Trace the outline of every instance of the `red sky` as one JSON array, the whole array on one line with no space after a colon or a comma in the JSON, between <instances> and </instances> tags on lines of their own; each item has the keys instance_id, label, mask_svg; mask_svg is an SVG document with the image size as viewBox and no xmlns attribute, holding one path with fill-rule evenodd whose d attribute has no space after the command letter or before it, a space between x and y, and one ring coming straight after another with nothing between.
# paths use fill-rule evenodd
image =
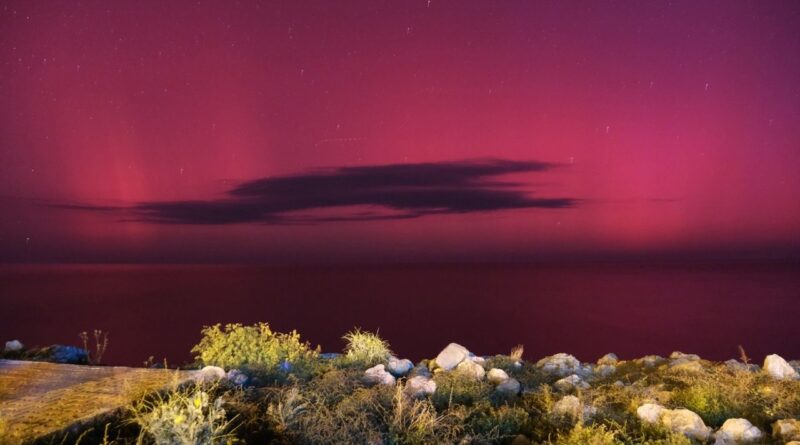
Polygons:
<instances>
[{"instance_id":1,"label":"red sky","mask_svg":"<svg viewBox=\"0 0 800 445\"><path fill-rule=\"evenodd\" d=\"M0 262L191 262L540 259L652 254L775 257L800 253L800 6L797 2L687 1L683 2L371 1L209 2L0 2ZM432 185L420 179L420 168L439 178L441 169L526 163L548 167ZM266 184L258 198L238 196L234 190ZM386 171L397 172L399 184L380 183ZM349 182L353 173L366 173L374 183Z\"/></svg>"}]
</instances>

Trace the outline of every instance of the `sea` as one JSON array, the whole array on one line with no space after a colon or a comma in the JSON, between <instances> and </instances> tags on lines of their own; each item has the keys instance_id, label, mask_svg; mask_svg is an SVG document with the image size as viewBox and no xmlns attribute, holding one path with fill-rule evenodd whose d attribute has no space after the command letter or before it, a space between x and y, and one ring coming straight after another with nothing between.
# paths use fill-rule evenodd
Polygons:
<instances>
[{"instance_id":1,"label":"sea","mask_svg":"<svg viewBox=\"0 0 800 445\"><path fill-rule=\"evenodd\" d=\"M590 362L611 351L624 359L681 351L720 361L740 357L739 346L756 362L772 352L789 359L800 359L800 265L796 262L627 262L608 262L505 264L421 264L278 266L234 265L0 265L0 341L18 339L27 346L81 343L78 333L99 329L109 334L104 364L140 366L149 360L176 365L192 361L191 347L199 341L202 327L214 324L268 322L275 331L298 330L303 339L327 352L340 352L344 346L343 335L354 327L380 333L398 356L418 360L435 356L447 343L458 342L480 356L507 353L518 344L524 345L524 359L529 360L564 351Z\"/></svg>"}]
</instances>

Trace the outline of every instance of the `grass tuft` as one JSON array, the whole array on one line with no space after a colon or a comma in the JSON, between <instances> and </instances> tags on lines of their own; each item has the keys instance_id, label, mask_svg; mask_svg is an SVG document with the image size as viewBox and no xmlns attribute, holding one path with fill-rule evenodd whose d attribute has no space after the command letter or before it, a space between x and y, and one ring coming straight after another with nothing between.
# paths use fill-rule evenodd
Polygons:
<instances>
[{"instance_id":1,"label":"grass tuft","mask_svg":"<svg viewBox=\"0 0 800 445\"><path fill-rule=\"evenodd\" d=\"M356 328L343 336L346 343L344 358L347 363L351 365L363 367L370 367L380 363L384 363L392 353L388 342L381 338L377 333L373 333Z\"/></svg>"}]
</instances>

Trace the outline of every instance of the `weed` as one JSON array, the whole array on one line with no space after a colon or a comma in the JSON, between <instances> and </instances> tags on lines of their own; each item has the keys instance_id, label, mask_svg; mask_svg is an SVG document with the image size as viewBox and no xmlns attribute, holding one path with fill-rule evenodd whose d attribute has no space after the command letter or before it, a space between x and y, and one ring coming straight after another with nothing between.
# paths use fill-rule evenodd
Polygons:
<instances>
[{"instance_id":1,"label":"weed","mask_svg":"<svg viewBox=\"0 0 800 445\"><path fill-rule=\"evenodd\" d=\"M82 340L83 348L89 355L88 359L90 364L100 364L107 348L108 344L108 333L101 330L96 329L93 331L94 345L94 350L92 351L89 347L89 334L85 331L78 333L80 339Z\"/></svg>"},{"instance_id":2,"label":"weed","mask_svg":"<svg viewBox=\"0 0 800 445\"><path fill-rule=\"evenodd\" d=\"M432 397L432 401L435 407L440 410L450 407L455 404L460 405L470 406L478 401L487 399L492 392L492 385L482 380L478 380L468 374L459 372L439 372L434 375L434 381L437 383L436 390Z\"/></svg>"},{"instance_id":3,"label":"weed","mask_svg":"<svg viewBox=\"0 0 800 445\"><path fill-rule=\"evenodd\" d=\"M509 355L510 358L516 362L517 361L521 361L524 351L524 347L521 343L513 348L512 349Z\"/></svg>"},{"instance_id":4,"label":"weed","mask_svg":"<svg viewBox=\"0 0 800 445\"><path fill-rule=\"evenodd\" d=\"M209 445L225 443L233 439L232 430L232 420L226 419L226 412L223 406L223 397L213 397L212 390L197 385L175 390L164 395L158 394L140 399L131 406L132 421L141 428L139 441L157 444L192 445Z\"/></svg>"},{"instance_id":5,"label":"weed","mask_svg":"<svg viewBox=\"0 0 800 445\"><path fill-rule=\"evenodd\" d=\"M350 364L362 367L370 367L385 362L391 354L388 342L380 338L378 334L360 330L361 329L357 328L342 336L346 343L344 358Z\"/></svg>"}]
</instances>

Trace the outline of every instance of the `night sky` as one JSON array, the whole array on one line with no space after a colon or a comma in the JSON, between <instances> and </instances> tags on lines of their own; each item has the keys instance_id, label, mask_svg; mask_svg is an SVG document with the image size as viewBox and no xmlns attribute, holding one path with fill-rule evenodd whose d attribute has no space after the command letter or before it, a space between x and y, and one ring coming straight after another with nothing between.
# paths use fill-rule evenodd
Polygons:
<instances>
[{"instance_id":1,"label":"night sky","mask_svg":"<svg viewBox=\"0 0 800 445\"><path fill-rule=\"evenodd\" d=\"M646 256L737 258L780 258L800 254L800 3L793 1L578 2L544 1L321 1L272 2L0 1L0 262L256 262L496 260Z\"/></svg>"}]
</instances>

